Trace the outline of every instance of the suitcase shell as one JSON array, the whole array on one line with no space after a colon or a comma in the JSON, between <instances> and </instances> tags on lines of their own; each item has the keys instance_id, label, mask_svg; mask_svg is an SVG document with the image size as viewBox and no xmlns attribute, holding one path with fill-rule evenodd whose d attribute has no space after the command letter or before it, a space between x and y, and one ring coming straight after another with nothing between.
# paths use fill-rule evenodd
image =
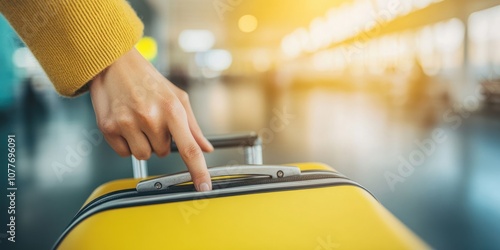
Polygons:
<instances>
[{"instance_id":1,"label":"suitcase shell","mask_svg":"<svg viewBox=\"0 0 500 250\"><path fill-rule=\"evenodd\" d=\"M358 184L344 177L328 166L318 163L290 164L313 176L334 175L338 177L330 178L254 184L232 187L228 186L218 189L214 181L214 190L202 193L193 191L186 191L174 193L151 193L137 197L119 198L122 193L133 194L140 179L117 180L104 184L95 190L55 245L56 249L428 249L429 247L389 212L366 190ZM188 184L180 187L189 189Z\"/></svg>"}]
</instances>

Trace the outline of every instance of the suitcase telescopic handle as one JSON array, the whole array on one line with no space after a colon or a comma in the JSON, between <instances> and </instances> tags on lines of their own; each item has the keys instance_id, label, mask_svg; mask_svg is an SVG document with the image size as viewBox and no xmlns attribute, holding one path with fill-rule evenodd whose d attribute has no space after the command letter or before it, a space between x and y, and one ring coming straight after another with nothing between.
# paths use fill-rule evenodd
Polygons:
<instances>
[{"instance_id":1,"label":"suitcase telescopic handle","mask_svg":"<svg viewBox=\"0 0 500 250\"><path fill-rule=\"evenodd\" d=\"M207 138L214 147L215 148L221 148L242 147L243 149L245 164L262 164L262 152L261 141L257 133L253 132L242 132L244 133L222 134L224 135L207 136ZM132 163L134 178L144 178L148 176L147 165L147 161L143 160L139 160L132 155ZM176 143L172 140L171 147L171 152L179 152Z\"/></svg>"},{"instance_id":2,"label":"suitcase telescopic handle","mask_svg":"<svg viewBox=\"0 0 500 250\"><path fill-rule=\"evenodd\" d=\"M239 165L235 166L212 167L208 169L211 177L234 176L267 176L271 178L280 178L300 175L301 171L298 167L288 166L258 165ZM141 181L137 184L136 189L139 192L147 192L164 190L168 190L172 186L192 181L189 171L181 173L170 175L166 175L146 180Z\"/></svg>"}]
</instances>

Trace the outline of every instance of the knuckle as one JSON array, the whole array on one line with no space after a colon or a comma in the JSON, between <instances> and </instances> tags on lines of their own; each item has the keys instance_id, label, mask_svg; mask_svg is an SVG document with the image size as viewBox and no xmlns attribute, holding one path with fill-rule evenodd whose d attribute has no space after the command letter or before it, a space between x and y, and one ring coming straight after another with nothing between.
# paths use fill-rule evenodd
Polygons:
<instances>
[{"instance_id":1,"label":"knuckle","mask_svg":"<svg viewBox=\"0 0 500 250\"><path fill-rule=\"evenodd\" d=\"M210 179L210 174L209 174L207 169L199 169L192 171L192 173L193 177L194 175L195 180L199 180L201 181L205 179Z\"/></svg>"},{"instance_id":2,"label":"knuckle","mask_svg":"<svg viewBox=\"0 0 500 250\"><path fill-rule=\"evenodd\" d=\"M140 150L142 151L134 152L134 156L139 160L145 160L149 159L151 155L151 151L147 150Z\"/></svg>"},{"instance_id":3,"label":"knuckle","mask_svg":"<svg viewBox=\"0 0 500 250\"><path fill-rule=\"evenodd\" d=\"M182 105L178 100L174 99L170 99L165 101L164 106L165 111L169 114L176 115L180 114L183 110L183 106Z\"/></svg>"},{"instance_id":4,"label":"knuckle","mask_svg":"<svg viewBox=\"0 0 500 250\"><path fill-rule=\"evenodd\" d=\"M130 151L127 149L118 149L120 150L116 150L117 154L121 156L122 157L127 157L131 155Z\"/></svg>"},{"instance_id":5,"label":"knuckle","mask_svg":"<svg viewBox=\"0 0 500 250\"><path fill-rule=\"evenodd\" d=\"M152 121L144 123L147 125L152 134L156 136L160 136L162 135L164 131L163 130L162 132L163 128L159 122L150 122Z\"/></svg>"},{"instance_id":6,"label":"knuckle","mask_svg":"<svg viewBox=\"0 0 500 250\"><path fill-rule=\"evenodd\" d=\"M192 172L193 180L195 183L198 182L203 182L205 180L210 179L210 175L209 175L208 171L201 170L197 170Z\"/></svg>"},{"instance_id":7,"label":"knuckle","mask_svg":"<svg viewBox=\"0 0 500 250\"><path fill-rule=\"evenodd\" d=\"M117 119L117 123L121 126L128 128L130 128L134 126L134 120L132 116L128 115L120 115Z\"/></svg>"},{"instance_id":8,"label":"knuckle","mask_svg":"<svg viewBox=\"0 0 500 250\"><path fill-rule=\"evenodd\" d=\"M202 152L200 148L195 144L191 144L181 149L181 155L184 156L185 159L194 159L198 158L202 156Z\"/></svg>"},{"instance_id":9,"label":"knuckle","mask_svg":"<svg viewBox=\"0 0 500 250\"><path fill-rule=\"evenodd\" d=\"M137 114L140 121L140 122L148 127L153 129L157 127L157 123L155 122L158 120L156 114L150 110L148 109L141 109Z\"/></svg>"},{"instance_id":10,"label":"knuckle","mask_svg":"<svg viewBox=\"0 0 500 250\"><path fill-rule=\"evenodd\" d=\"M182 91L179 91L178 95L177 95L180 101L181 99L181 102L189 102L189 96L186 91L180 90Z\"/></svg>"},{"instance_id":11,"label":"knuckle","mask_svg":"<svg viewBox=\"0 0 500 250\"><path fill-rule=\"evenodd\" d=\"M171 151L169 146L164 146L166 147L160 147L156 149L155 150L156 155L160 156L158 157L163 157L167 156L170 152Z\"/></svg>"},{"instance_id":12,"label":"knuckle","mask_svg":"<svg viewBox=\"0 0 500 250\"><path fill-rule=\"evenodd\" d=\"M107 140L109 145L119 156L124 157L130 156L131 154L130 150L127 143L125 142L118 141L114 140L109 140L110 138L106 136L105 135L106 140Z\"/></svg>"},{"instance_id":13,"label":"knuckle","mask_svg":"<svg viewBox=\"0 0 500 250\"><path fill-rule=\"evenodd\" d=\"M108 120L109 121L102 121L98 123L98 126L100 130L101 130L103 134L116 134L118 131L118 127L116 123Z\"/></svg>"}]
</instances>

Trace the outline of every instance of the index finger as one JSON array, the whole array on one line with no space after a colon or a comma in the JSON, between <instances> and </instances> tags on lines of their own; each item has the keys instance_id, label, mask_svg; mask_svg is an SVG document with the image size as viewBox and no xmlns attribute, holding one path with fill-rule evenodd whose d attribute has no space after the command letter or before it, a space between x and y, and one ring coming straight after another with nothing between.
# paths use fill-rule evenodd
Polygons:
<instances>
[{"instance_id":1,"label":"index finger","mask_svg":"<svg viewBox=\"0 0 500 250\"><path fill-rule=\"evenodd\" d=\"M186 164L191 175L195 188L199 191L208 191L212 189L212 186L210 176L208 172L206 162L202 151L200 147L193 136L188 123L186 111L182 108L179 108L177 112L173 112L175 117L171 117L168 120L168 125L173 138L174 138L180 154L183 160ZM179 106L182 106L179 101Z\"/></svg>"}]
</instances>

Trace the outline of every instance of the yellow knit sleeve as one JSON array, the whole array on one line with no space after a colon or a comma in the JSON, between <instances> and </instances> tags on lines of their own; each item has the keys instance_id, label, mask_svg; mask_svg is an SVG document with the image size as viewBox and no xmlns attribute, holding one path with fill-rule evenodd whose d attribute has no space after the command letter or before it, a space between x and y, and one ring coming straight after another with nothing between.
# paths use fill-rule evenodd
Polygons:
<instances>
[{"instance_id":1,"label":"yellow knit sleeve","mask_svg":"<svg viewBox=\"0 0 500 250\"><path fill-rule=\"evenodd\" d=\"M9 21L40 63L59 93L65 96L74 96L86 90L86 83L121 56L131 49L142 35L143 27L142 23L128 3L124 0L0 0L0 11Z\"/></svg>"}]
</instances>

